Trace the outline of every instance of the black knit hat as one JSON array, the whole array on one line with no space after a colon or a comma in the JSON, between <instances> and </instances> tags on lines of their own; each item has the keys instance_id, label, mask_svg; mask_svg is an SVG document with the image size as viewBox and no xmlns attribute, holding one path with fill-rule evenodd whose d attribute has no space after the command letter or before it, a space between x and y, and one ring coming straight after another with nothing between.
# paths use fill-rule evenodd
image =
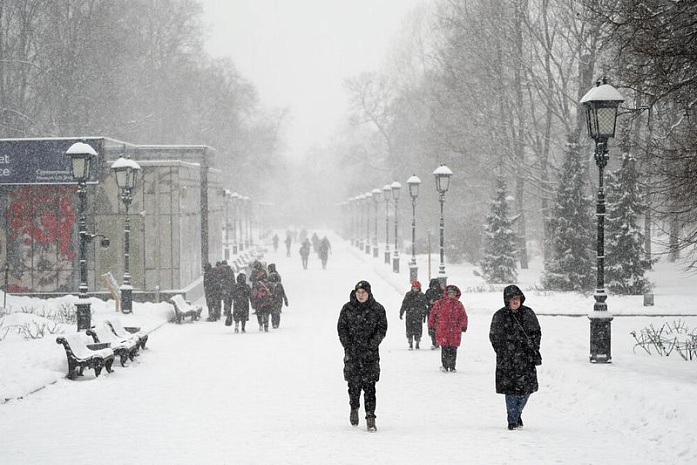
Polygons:
<instances>
[{"instance_id":1,"label":"black knit hat","mask_svg":"<svg viewBox=\"0 0 697 465\"><path fill-rule=\"evenodd\" d=\"M367 281L363 280L360 280L355 286L354 290L362 289L371 294L371 286Z\"/></svg>"}]
</instances>

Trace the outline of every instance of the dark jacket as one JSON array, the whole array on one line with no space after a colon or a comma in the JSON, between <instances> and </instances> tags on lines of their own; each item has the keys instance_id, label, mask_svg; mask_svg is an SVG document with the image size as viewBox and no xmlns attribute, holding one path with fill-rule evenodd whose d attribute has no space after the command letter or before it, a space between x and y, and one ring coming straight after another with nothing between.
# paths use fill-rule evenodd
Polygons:
<instances>
[{"instance_id":1,"label":"dark jacket","mask_svg":"<svg viewBox=\"0 0 697 465\"><path fill-rule=\"evenodd\" d=\"M380 375L380 365L379 346L387 333L387 319L384 307L376 301L371 293L365 304L357 301L354 290L350 294L350 300L341 309L337 325L338 336L345 352L344 359L344 377L346 381L357 381L378 382Z\"/></svg>"},{"instance_id":2,"label":"dark jacket","mask_svg":"<svg viewBox=\"0 0 697 465\"><path fill-rule=\"evenodd\" d=\"M281 313L283 304L285 303L285 306L288 306L288 299L284 287L281 282L280 276L276 272L272 272L269 276L270 287L272 294L272 304L271 313Z\"/></svg>"},{"instance_id":3,"label":"dark jacket","mask_svg":"<svg viewBox=\"0 0 697 465\"><path fill-rule=\"evenodd\" d=\"M429 284L429 288L425 291L425 295L427 302L427 317L430 312L433 306L437 301L443 297L443 290L438 279L432 278Z\"/></svg>"},{"instance_id":4,"label":"dark jacket","mask_svg":"<svg viewBox=\"0 0 697 465\"><path fill-rule=\"evenodd\" d=\"M246 276L243 272L237 275L237 281L232 290L233 308L233 317L237 320L242 320L246 321L249 320L249 307L251 291L251 287L246 282Z\"/></svg>"},{"instance_id":5,"label":"dark jacket","mask_svg":"<svg viewBox=\"0 0 697 465\"><path fill-rule=\"evenodd\" d=\"M511 285L504 288L504 306L495 313L492 319L489 337L493 348L496 353L496 392L502 394L528 394L538 391L537 373L534 358L535 352L540 349L541 331L537 317L532 309L523 305L526 297L517 286ZM521 297L521 305L516 313L509 308L509 301L516 295Z\"/></svg>"},{"instance_id":6,"label":"dark jacket","mask_svg":"<svg viewBox=\"0 0 697 465\"><path fill-rule=\"evenodd\" d=\"M406 293L403 300L400 311L400 320L406 312L406 319L405 324L407 337L412 336L416 336L421 337L422 333L424 320L428 312L426 296L420 289L416 291L411 290Z\"/></svg>"},{"instance_id":7,"label":"dark jacket","mask_svg":"<svg viewBox=\"0 0 697 465\"><path fill-rule=\"evenodd\" d=\"M233 286L235 285L235 275L233 270L228 264L223 264L220 269L221 291L222 295L226 296L231 294Z\"/></svg>"}]
</instances>

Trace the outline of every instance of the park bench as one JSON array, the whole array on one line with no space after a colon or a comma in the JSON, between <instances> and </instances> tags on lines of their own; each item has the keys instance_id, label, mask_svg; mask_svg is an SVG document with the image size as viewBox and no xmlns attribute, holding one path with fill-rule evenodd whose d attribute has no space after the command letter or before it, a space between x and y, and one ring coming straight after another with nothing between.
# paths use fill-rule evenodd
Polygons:
<instances>
[{"instance_id":1,"label":"park bench","mask_svg":"<svg viewBox=\"0 0 697 465\"><path fill-rule=\"evenodd\" d=\"M111 326L113 332L119 337L124 339L131 338L135 339L137 341L137 345L142 349L145 349L145 345L148 340L148 334L141 331L139 327L124 327L119 319L111 319L104 321Z\"/></svg>"},{"instance_id":2,"label":"park bench","mask_svg":"<svg viewBox=\"0 0 697 465\"><path fill-rule=\"evenodd\" d=\"M175 314L174 321L179 325L186 317L190 317L192 322L197 320L201 317L202 307L200 306L194 306L185 300L181 295L177 294L170 298L170 302L174 307Z\"/></svg>"},{"instance_id":3,"label":"park bench","mask_svg":"<svg viewBox=\"0 0 697 465\"><path fill-rule=\"evenodd\" d=\"M92 328L86 331L86 334L92 337L95 343L106 343L114 351L115 355L120 357L121 367L125 366L127 359L133 361L134 357L138 355L139 343L137 339L133 337L123 338L116 335L113 331L111 326L105 322L99 322Z\"/></svg>"},{"instance_id":4,"label":"park bench","mask_svg":"<svg viewBox=\"0 0 697 465\"><path fill-rule=\"evenodd\" d=\"M108 347L108 344L90 344L86 343L82 334L78 333L56 338L56 342L63 345L68 362L68 379L74 379L78 376L83 376L83 369L88 368L94 369L95 377L98 377L103 367L106 368L107 372L111 373L113 371L111 367L114 360L114 351Z\"/></svg>"}]
</instances>

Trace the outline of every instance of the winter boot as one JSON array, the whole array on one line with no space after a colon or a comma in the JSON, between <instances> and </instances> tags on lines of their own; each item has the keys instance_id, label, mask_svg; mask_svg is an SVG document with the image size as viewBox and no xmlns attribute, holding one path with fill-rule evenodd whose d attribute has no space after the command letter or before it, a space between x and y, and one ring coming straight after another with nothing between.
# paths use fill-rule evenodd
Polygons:
<instances>
[{"instance_id":1,"label":"winter boot","mask_svg":"<svg viewBox=\"0 0 697 465\"><path fill-rule=\"evenodd\" d=\"M370 417L366 419L367 421L367 431L370 432L376 432L377 430L374 417Z\"/></svg>"},{"instance_id":2,"label":"winter boot","mask_svg":"<svg viewBox=\"0 0 697 465\"><path fill-rule=\"evenodd\" d=\"M420 349L420 340L416 340L415 349L418 350Z\"/></svg>"},{"instance_id":3,"label":"winter boot","mask_svg":"<svg viewBox=\"0 0 697 465\"><path fill-rule=\"evenodd\" d=\"M412 342L409 342L409 350L413 350L413 346Z\"/></svg>"},{"instance_id":4,"label":"winter boot","mask_svg":"<svg viewBox=\"0 0 697 465\"><path fill-rule=\"evenodd\" d=\"M239 332L239 322L235 322L235 327L234 332L237 333Z\"/></svg>"},{"instance_id":5,"label":"winter boot","mask_svg":"<svg viewBox=\"0 0 697 465\"><path fill-rule=\"evenodd\" d=\"M355 427L356 426L357 426L359 422L358 409L351 409L350 416L350 424Z\"/></svg>"}]
</instances>

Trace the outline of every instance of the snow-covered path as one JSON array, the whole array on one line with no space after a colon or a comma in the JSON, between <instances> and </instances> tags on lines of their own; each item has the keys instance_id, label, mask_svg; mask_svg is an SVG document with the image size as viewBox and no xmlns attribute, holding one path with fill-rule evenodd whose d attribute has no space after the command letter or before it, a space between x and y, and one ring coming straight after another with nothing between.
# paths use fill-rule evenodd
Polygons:
<instances>
[{"instance_id":1,"label":"snow-covered path","mask_svg":"<svg viewBox=\"0 0 697 465\"><path fill-rule=\"evenodd\" d=\"M500 306L500 297L491 297L487 305L468 305L467 295L462 297L470 317L470 328L458 353L457 374L440 373L440 351L431 351L425 336L422 351L407 351L403 323L398 317L403 291L396 290L388 268L336 239L327 271L313 255L308 271L302 270L299 258L271 252L265 259L276 263L291 303L284 311L280 329L260 334L253 315L246 334L237 334L221 323L167 324L152 334L148 349L133 365L95 379L90 375L78 381L62 380L30 396L0 406L0 447L2 464L194 464L297 464L380 463L400 464L509 463L521 464L558 463L695 463L697 450L689 439L695 426L693 400L697 394L694 371L686 372L683 379L665 378L651 369L658 363L690 368L678 360L643 359L639 370L630 352L615 350L615 364L598 367L587 362L588 321L584 318L542 317L544 365L540 369L540 392L532 396L524 415L526 427L523 431L507 431L503 398L493 393L494 357L487 338L491 312ZM336 318L354 283L363 278L372 282L374 295L388 310L389 330L381 348L383 377L377 386L377 434L366 432L363 417L358 428L349 426L347 389L342 376L342 351L336 335ZM625 318L614 320L613 332L619 335L646 324L646 320Z\"/></svg>"}]
</instances>

